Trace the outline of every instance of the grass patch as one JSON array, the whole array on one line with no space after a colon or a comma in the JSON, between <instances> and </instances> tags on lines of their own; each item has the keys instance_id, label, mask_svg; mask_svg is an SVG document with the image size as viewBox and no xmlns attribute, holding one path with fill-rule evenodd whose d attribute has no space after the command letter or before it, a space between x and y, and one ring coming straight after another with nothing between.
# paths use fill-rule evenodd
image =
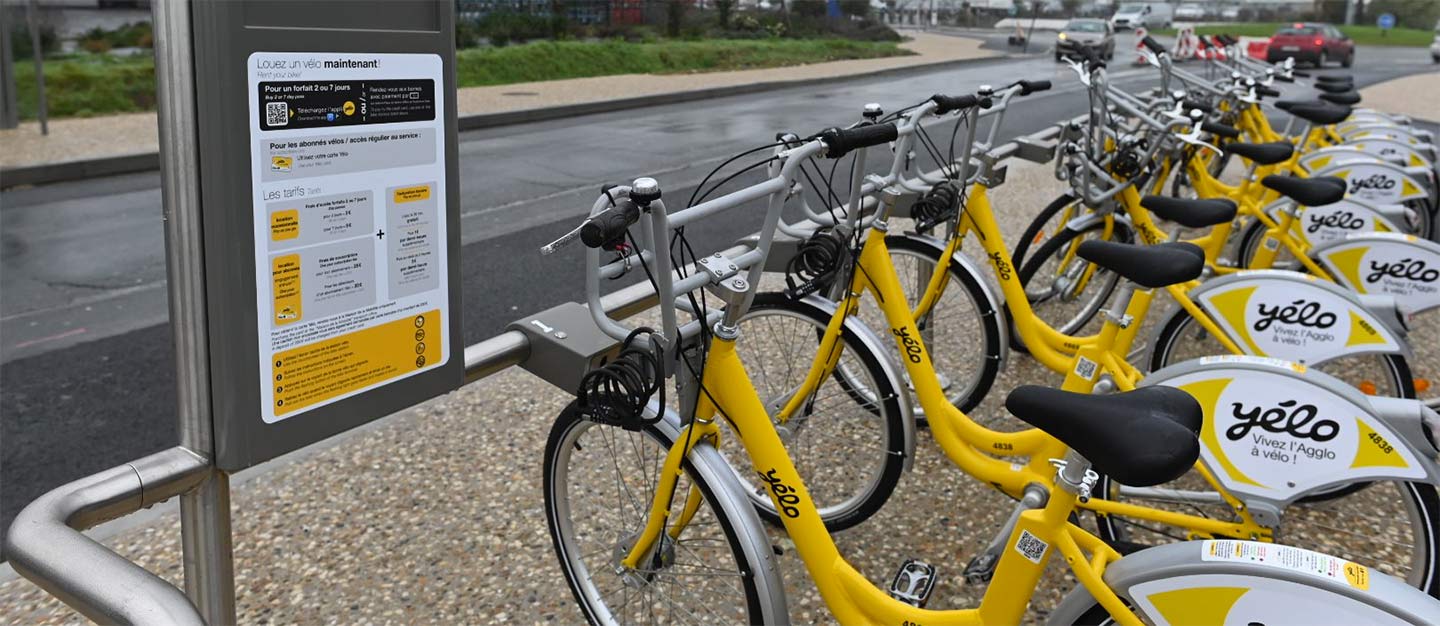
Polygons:
<instances>
[{"instance_id":1,"label":"grass patch","mask_svg":"<svg viewBox=\"0 0 1440 626\"><path fill-rule=\"evenodd\" d=\"M145 55L119 57L107 55L79 55L71 58L47 59L45 63L46 90L49 118L78 117L153 110L155 106L156 88L153 56ZM33 62L15 62L17 100L22 118L35 120L38 116L37 87Z\"/></svg>"},{"instance_id":2,"label":"grass patch","mask_svg":"<svg viewBox=\"0 0 1440 626\"><path fill-rule=\"evenodd\" d=\"M757 40L665 40L652 42L600 41L545 41L503 47L460 50L457 56L458 83L462 87L498 85L524 82L636 73L668 74L776 67L837 60L874 58L913 54L894 43L836 39L761 39ZM45 60L49 114L51 118L78 117L153 110L155 105L154 59L148 55L120 57L101 54L85 54ZM33 63L15 62L18 103L23 119L36 119L38 107Z\"/></svg>"},{"instance_id":3,"label":"grass patch","mask_svg":"<svg viewBox=\"0 0 1440 626\"><path fill-rule=\"evenodd\" d=\"M891 42L872 42L837 39L800 40L792 39L766 39L762 40L672 40L652 42L627 42L619 39L594 42L568 41L545 41L505 47L461 50L457 59L458 82L461 87L480 86L635 73L666 74L766 68L837 60L874 58L913 54Z\"/></svg>"},{"instance_id":4,"label":"grass patch","mask_svg":"<svg viewBox=\"0 0 1440 626\"><path fill-rule=\"evenodd\" d=\"M1336 27L1360 45L1401 46L1429 46L1434 37L1433 31L1411 28L1391 28L1387 35L1381 36L1382 30L1375 26L1341 26ZM1204 35L1225 34L1248 37L1268 38L1281 28L1294 22L1281 23L1238 23L1203 26L1196 29L1197 34ZM1155 34L1174 36L1178 32L1174 29L1155 29Z\"/></svg>"}]
</instances>

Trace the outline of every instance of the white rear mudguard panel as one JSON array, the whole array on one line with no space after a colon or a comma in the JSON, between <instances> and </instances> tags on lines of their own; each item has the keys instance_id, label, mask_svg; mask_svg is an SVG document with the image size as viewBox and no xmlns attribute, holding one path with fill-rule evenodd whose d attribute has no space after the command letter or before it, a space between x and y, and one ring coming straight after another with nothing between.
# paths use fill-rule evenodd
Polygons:
<instances>
[{"instance_id":1,"label":"white rear mudguard panel","mask_svg":"<svg viewBox=\"0 0 1440 626\"><path fill-rule=\"evenodd\" d=\"M1265 543L1229 540L1205 540L1162 545L1131 554L1106 568L1104 582L1132 605L1146 622L1162 626L1199 624L1229 626L1300 624L1435 624L1440 617L1440 604L1402 581L1362 565L1304 549ZM1095 601L1081 586L1063 601L1050 616L1049 624L1072 624Z\"/></svg>"},{"instance_id":2,"label":"white rear mudguard panel","mask_svg":"<svg viewBox=\"0 0 1440 626\"><path fill-rule=\"evenodd\" d=\"M1236 273L1203 283L1188 295L1210 314L1222 330L1247 354L1316 364L1346 355L1385 353L1407 354L1409 349L1403 338L1366 308L1355 294L1339 286L1296 271L1257 270Z\"/></svg>"},{"instance_id":3,"label":"white rear mudguard panel","mask_svg":"<svg viewBox=\"0 0 1440 626\"><path fill-rule=\"evenodd\" d=\"M1355 233L1388 232L1405 232L1404 228L1393 221L1373 204L1362 200L1348 198L1335 203L1316 207L1297 206L1299 213L1291 232L1301 242L1311 247L1338 240ZM1266 207L1266 211L1277 223L1280 219L1279 211L1289 204L1288 200L1282 199Z\"/></svg>"},{"instance_id":4,"label":"white rear mudguard panel","mask_svg":"<svg viewBox=\"0 0 1440 626\"><path fill-rule=\"evenodd\" d=\"M1440 244L1413 236L1394 233L1353 234L1318 246L1311 250L1311 256L1343 285L1360 294L1387 294L1393 296L1405 312L1418 313L1440 306Z\"/></svg>"},{"instance_id":5,"label":"white rear mudguard panel","mask_svg":"<svg viewBox=\"0 0 1440 626\"><path fill-rule=\"evenodd\" d=\"M1290 362L1250 357L1218 357L1198 359L1168 367L1146 376L1142 384L1176 387L1195 397L1205 413L1200 435L1202 461L1228 491L1246 500L1259 499L1282 507L1307 494L1334 486L1372 479L1429 480L1433 467L1399 431L1379 418L1363 395L1334 378Z\"/></svg>"},{"instance_id":6,"label":"white rear mudguard panel","mask_svg":"<svg viewBox=\"0 0 1440 626\"><path fill-rule=\"evenodd\" d=\"M1430 198L1428 181L1422 182L1420 172L1379 161L1363 162L1353 160L1336 163L1311 170L1311 177L1328 176L1339 177L1347 182L1347 194L1375 203L1398 203L1415 200L1428 202Z\"/></svg>"}]
</instances>

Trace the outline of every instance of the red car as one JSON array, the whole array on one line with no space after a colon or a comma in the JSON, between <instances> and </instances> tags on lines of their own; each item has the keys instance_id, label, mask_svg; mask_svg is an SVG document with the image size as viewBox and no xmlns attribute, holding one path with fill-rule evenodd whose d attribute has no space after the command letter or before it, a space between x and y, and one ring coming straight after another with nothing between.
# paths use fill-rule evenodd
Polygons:
<instances>
[{"instance_id":1,"label":"red car","mask_svg":"<svg viewBox=\"0 0 1440 626\"><path fill-rule=\"evenodd\" d=\"M1292 57L1298 62L1309 62L1320 68L1332 61L1338 61L1342 66L1347 68L1352 66L1355 54L1354 42L1330 24L1318 23L1295 23L1287 27L1281 29L1270 39L1266 56L1267 61L1273 63Z\"/></svg>"}]
</instances>

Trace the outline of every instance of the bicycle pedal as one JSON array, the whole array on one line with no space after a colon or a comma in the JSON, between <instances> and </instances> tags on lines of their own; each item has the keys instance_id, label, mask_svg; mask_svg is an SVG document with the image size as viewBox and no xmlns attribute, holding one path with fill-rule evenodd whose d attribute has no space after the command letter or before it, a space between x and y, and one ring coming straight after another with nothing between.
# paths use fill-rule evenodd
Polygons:
<instances>
[{"instance_id":1,"label":"bicycle pedal","mask_svg":"<svg viewBox=\"0 0 1440 626\"><path fill-rule=\"evenodd\" d=\"M985 585L992 579L998 560L998 555L987 552L973 557L964 569L962 574L966 583L970 585Z\"/></svg>"},{"instance_id":2,"label":"bicycle pedal","mask_svg":"<svg viewBox=\"0 0 1440 626\"><path fill-rule=\"evenodd\" d=\"M914 559L908 559L902 563L889 588L890 595L896 599L919 608L923 608L935 586L936 578L936 568L924 562Z\"/></svg>"}]
</instances>

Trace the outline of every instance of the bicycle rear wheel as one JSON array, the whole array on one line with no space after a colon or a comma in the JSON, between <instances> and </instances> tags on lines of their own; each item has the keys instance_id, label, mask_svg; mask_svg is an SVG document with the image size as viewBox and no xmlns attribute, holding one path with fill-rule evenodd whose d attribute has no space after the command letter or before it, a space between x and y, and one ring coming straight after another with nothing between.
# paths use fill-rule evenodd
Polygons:
<instances>
[{"instance_id":1,"label":"bicycle rear wheel","mask_svg":"<svg viewBox=\"0 0 1440 626\"><path fill-rule=\"evenodd\" d=\"M617 566L645 524L663 460L678 431L674 422L664 421L636 432L583 420L572 402L556 419L545 448L543 485L546 516L556 555L573 595L591 624L686 622L767 624L788 621L780 577L772 559L773 549L752 508L733 479L733 472L710 446L697 447L690 455L671 503L672 521L677 519L692 486L702 495L699 509L677 538L665 537L644 566L632 570Z\"/></svg>"},{"instance_id":2,"label":"bicycle rear wheel","mask_svg":"<svg viewBox=\"0 0 1440 626\"><path fill-rule=\"evenodd\" d=\"M1080 243L1089 240L1102 240L1123 243L1133 242L1133 235L1124 221L1114 220L1112 230L1107 237L1104 220L1096 219L1077 227L1068 227L1045 242L1021 268L1018 278L1025 287L1027 296L1036 315L1053 328L1063 334L1077 335L1090 323L1109 300L1121 278L1116 274L1078 257L1075 252Z\"/></svg>"},{"instance_id":3,"label":"bicycle rear wheel","mask_svg":"<svg viewBox=\"0 0 1440 626\"><path fill-rule=\"evenodd\" d=\"M1276 542L1322 552L1371 566L1402 579L1433 596L1440 597L1440 538L1440 499L1433 484L1395 480L1356 483L1319 496L1302 499L1285 508ZM1141 519L1095 514L1099 538L1126 552L1187 539L1187 530ZM1212 518L1239 521L1226 504L1195 500L1182 502L1122 495L1119 485L1103 475L1093 490L1091 497ZM1194 471L1162 487L1197 494L1215 494L1206 482Z\"/></svg>"}]
</instances>

